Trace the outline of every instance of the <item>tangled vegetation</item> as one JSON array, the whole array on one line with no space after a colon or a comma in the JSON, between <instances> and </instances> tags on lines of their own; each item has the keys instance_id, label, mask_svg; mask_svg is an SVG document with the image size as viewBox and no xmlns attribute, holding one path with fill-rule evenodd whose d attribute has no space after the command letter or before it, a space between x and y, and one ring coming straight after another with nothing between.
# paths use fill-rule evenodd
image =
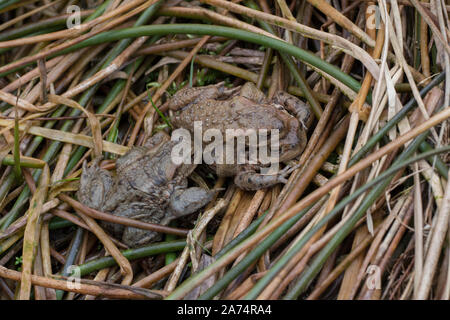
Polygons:
<instances>
[{"instance_id":1,"label":"tangled vegetation","mask_svg":"<svg viewBox=\"0 0 450 320\"><path fill-rule=\"evenodd\" d=\"M450 59L450 2L445 0L279 0L275 1L259 0L127 0L85 1L69 0L0 0L0 300L124 299L450 299L450 192L449 176ZM165 226L116 216L87 207L76 198L83 163L102 157L101 167L114 173L116 159L155 133L172 131L167 101L182 88L222 83L231 90L247 82L252 82L269 97L283 89L308 104L315 117L304 152L291 163L296 166L286 183L255 191L243 191L229 178L219 177L200 166L189 176L189 185L221 190L204 209ZM103 229L103 221L160 232L162 240L132 249Z\"/></svg>"}]
</instances>

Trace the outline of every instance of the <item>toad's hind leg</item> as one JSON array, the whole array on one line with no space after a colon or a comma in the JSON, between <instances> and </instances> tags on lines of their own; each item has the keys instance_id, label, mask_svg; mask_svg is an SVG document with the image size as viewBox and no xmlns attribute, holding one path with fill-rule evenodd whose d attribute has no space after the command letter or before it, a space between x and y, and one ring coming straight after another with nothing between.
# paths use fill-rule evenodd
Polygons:
<instances>
[{"instance_id":1,"label":"toad's hind leg","mask_svg":"<svg viewBox=\"0 0 450 320\"><path fill-rule=\"evenodd\" d=\"M162 224L161 221L162 216L164 216L164 211L157 208L151 208L143 206L141 203L136 203L121 210L116 210L115 216L121 216L144 222L149 223L158 224ZM161 239L162 234L158 232L131 227L126 227L122 229L123 231L122 240L127 246L132 247L136 247ZM119 229L114 230L119 232ZM119 225L120 227L124 226Z\"/></svg>"},{"instance_id":2,"label":"toad's hind leg","mask_svg":"<svg viewBox=\"0 0 450 320\"><path fill-rule=\"evenodd\" d=\"M296 97L287 93L283 91L278 91L273 98L273 102L282 106L291 113L299 120L303 127L307 131L310 127L314 119L312 112L308 105Z\"/></svg>"},{"instance_id":3,"label":"toad's hind leg","mask_svg":"<svg viewBox=\"0 0 450 320\"><path fill-rule=\"evenodd\" d=\"M207 204L213 199L215 192L201 188L195 187L190 187L192 188L175 190L170 199L170 202L168 210L164 210L157 208L141 208L138 203L130 208L124 208L124 210L117 210L119 213L115 215L130 217L136 220L138 220L149 223L164 225L168 225L170 221L180 217L194 212ZM130 227L126 227L123 233L122 240L125 244L131 247L140 246L150 242L155 241L161 238L161 234L157 232Z\"/></svg>"},{"instance_id":4,"label":"toad's hind leg","mask_svg":"<svg viewBox=\"0 0 450 320\"><path fill-rule=\"evenodd\" d=\"M161 239L162 234L154 231L146 230L128 226L122 229L123 231L122 240L127 246L131 247L135 247L143 245ZM123 211L120 210L114 215L127 217L136 220L148 223L157 224L162 224L160 220L164 213L162 210L142 207L139 203L135 205L124 209ZM116 228L112 234L118 234L119 229L118 229L116 224ZM120 227L124 226L118 225Z\"/></svg>"}]
</instances>

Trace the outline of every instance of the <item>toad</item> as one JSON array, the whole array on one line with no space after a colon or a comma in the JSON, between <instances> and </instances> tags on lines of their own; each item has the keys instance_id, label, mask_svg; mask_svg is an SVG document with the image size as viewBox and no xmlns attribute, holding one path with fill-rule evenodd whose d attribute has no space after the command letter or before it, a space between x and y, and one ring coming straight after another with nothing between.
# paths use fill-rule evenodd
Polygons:
<instances>
[{"instance_id":1,"label":"toad","mask_svg":"<svg viewBox=\"0 0 450 320\"><path fill-rule=\"evenodd\" d=\"M98 159L89 167L84 162L78 194L78 199L84 204L92 208L119 216L127 217L146 222L164 225L168 225L171 220L195 212L211 201L216 191L195 187L187 187L187 178L195 168L195 165L183 164L175 164L171 158L171 151L176 142L170 141L170 137L161 131L152 137L141 147L133 147L128 153L116 160L116 175L114 176L107 170L100 168ZM136 247L157 240L160 235L156 232L105 222L103 226L130 247Z\"/></svg>"},{"instance_id":2,"label":"toad","mask_svg":"<svg viewBox=\"0 0 450 320\"><path fill-rule=\"evenodd\" d=\"M286 163L301 154L305 147L307 138L306 133L314 118L308 106L297 98L283 91L277 92L273 99L267 99L264 94L251 81L243 85L238 94L226 92L223 84L201 87L180 89L168 102L168 108L174 111L171 121L175 128L183 128L194 134L194 123L201 121L202 130L217 129L225 136L228 129L241 129L268 130L278 130L279 137L278 162ZM237 186L245 190L256 190L269 187L280 182L285 183L286 177L293 169L288 166L275 173L261 173L265 165L261 163L235 163L214 163L209 166L220 176L229 176L234 177L234 181ZM244 151L248 156L248 148Z\"/></svg>"}]
</instances>

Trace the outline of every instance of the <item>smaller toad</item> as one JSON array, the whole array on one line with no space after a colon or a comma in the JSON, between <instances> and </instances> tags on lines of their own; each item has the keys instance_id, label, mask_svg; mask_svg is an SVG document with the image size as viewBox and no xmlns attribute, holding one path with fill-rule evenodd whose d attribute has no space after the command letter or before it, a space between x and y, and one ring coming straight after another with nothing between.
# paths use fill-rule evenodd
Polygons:
<instances>
[{"instance_id":1,"label":"smaller toad","mask_svg":"<svg viewBox=\"0 0 450 320\"><path fill-rule=\"evenodd\" d=\"M168 225L171 220L197 211L213 199L215 191L205 189L197 187L187 187L188 183L187 178L195 168L195 165L183 164L174 164L171 157L171 151L176 142L170 141L170 137L163 132L159 132L149 139L143 147L134 147L127 153L116 161L116 175L114 176L108 171L99 167L99 158L89 167L84 162L78 194L78 199L84 204L92 208L118 216L122 216L154 224ZM159 233L111 223L104 223L104 226L127 245L131 247L139 246L154 241L158 239Z\"/></svg>"}]
</instances>

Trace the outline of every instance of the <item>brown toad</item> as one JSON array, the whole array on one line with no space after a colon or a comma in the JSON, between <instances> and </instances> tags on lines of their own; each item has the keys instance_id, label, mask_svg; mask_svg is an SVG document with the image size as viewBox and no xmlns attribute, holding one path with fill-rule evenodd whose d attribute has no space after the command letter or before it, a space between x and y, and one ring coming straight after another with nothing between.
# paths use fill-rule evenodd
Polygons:
<instances>
[{"instance_id":1,"label":"brown toad","mask_svg":"<svg viewBox=\"0 0 450 320\"><path fill-rule=\"evenodd\" d=\"M181 164L174 164L171 158L171 151L176 142L172 141L165 133L159 132L149 139L143 147L133 147L127 154L116 160L116 175L114 176L108 171L99 167L99 158L89 168L84 162L78 194L79 200L84 204L95 209L110 213L117 216L122 216L151 223L166 225L173 219L195 212L212 200L215 192L197 187L187 188L187 178L195 168L195 165ZM112 232L114 236L121 237L123 242L131 247L142 245L157 239L159 233L110 223L104 223L104 226Z\"/></svg>"},{"instance_id":2,"label":"brown toad","mask_svg":"<svg viewBox=\"0 0 450 320\"><path fill-rule=\"evenodd\" d=\"M228 98L224 88L220 85L214 85L203 87L182 89L176 93L168 103L169 110L179 111L170 119L176 128L184 128L194 135L194 122L201 121L202 130L217 129L225 136L228 129L252 129L257 131L263 129L269 131L274 129L279 131L279 155L278 162L286 162L295 158L304 150L307 138L306 133L313 120L312 114L308 106L297 98L283 91L279 91L272 100L267 99L262 91L258 90L253 83L248 82L241 89L239 94ZM263 163L228 163L230 162L210 165L219 176L234 176L235 184L244 190L255 190L268 187L280 182L286 182L286 175L290 173L293 169L288 167L274 174L262 174ZM248 150L243 151L248 154Z\"/></svg>"}]
</instances>

